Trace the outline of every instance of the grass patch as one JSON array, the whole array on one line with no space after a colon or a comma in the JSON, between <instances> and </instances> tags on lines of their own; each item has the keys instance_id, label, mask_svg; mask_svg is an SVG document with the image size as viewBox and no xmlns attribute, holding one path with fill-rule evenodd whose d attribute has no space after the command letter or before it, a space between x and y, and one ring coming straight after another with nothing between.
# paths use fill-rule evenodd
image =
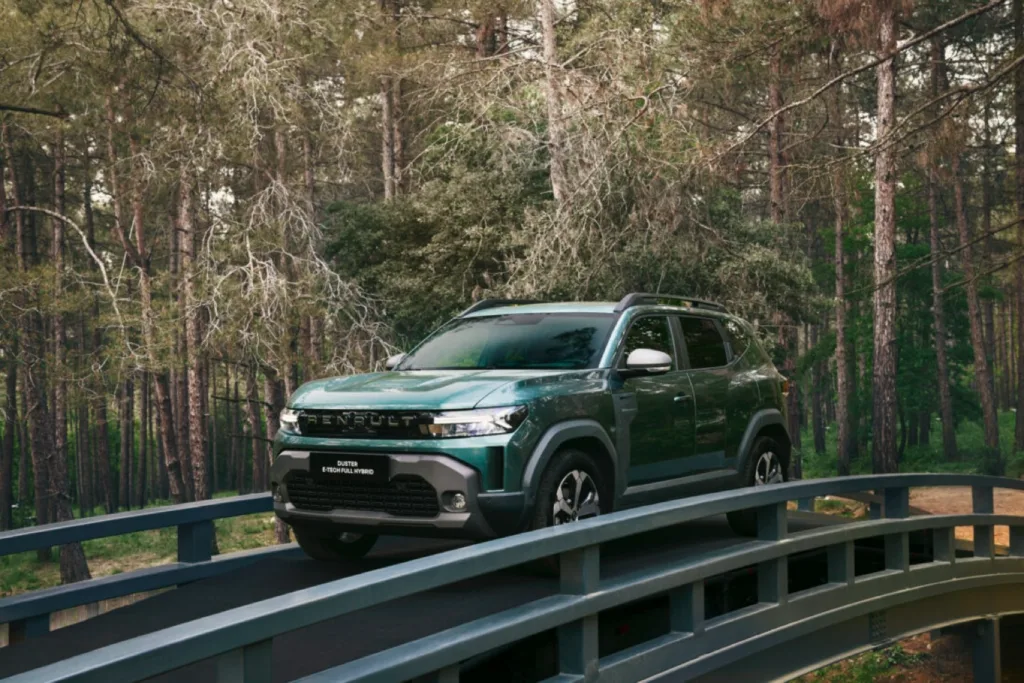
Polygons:
<instances>
[{"instance_id":1,"label":"grass patch","mask_svg":"<svg viewBox=\"0 0 1024 683\"><path fill-rule=\"evenodd\" d=\"M924 654L907 652L900 643L884 649L863 654L824 668L796 680L806 683L814 682L831 683L874 683L886 675L891 674L899 670L919 666L928 656Z\"/></svg>"}]
</instances>

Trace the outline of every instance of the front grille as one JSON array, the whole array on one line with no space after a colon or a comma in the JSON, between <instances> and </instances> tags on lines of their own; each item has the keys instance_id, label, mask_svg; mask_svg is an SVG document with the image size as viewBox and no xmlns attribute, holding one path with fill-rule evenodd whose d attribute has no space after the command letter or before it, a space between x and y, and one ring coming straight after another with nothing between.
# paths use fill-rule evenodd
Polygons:
<instances>
[{"instance_id":1,"label":"front grille","mask_svg":"<svg viewBox=\"0 0 1024 683\"><path fill-rule=\"evenodd\" d=\"M439 512L438 495L433 486L421 477L414 475L397 475L384 485L330 481L315 481L307 472L292 472L285 480L289 499L297 509L315 511L327 511L338 509L382 512L397 516L412 517L435 517Z\"/></svg>"},{"instance_id":2,"label":"front grille","mask_svg":"<svg viewBox=\"0 0 1024 683\"><path fill-rule=\"evenodd\" d=\"M304 409L299 412L298 419L300 432L304 435L337 438L408 439L421 439L426 437L420 426L431 423L429 413L417 411L363 411Z\"/></svg>"}]
</instances>

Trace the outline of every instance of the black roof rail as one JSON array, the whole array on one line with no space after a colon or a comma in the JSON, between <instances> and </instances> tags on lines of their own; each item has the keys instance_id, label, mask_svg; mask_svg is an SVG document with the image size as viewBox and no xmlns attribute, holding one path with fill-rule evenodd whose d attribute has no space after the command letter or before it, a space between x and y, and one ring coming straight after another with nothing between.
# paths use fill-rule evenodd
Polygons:
<instances>
[{"instance_id":1,"label":"black roof rail","mask_svg":"<svg viewBox=\"0 0 1024 683\"><path fill-rule=\"evenodd\" d=\"M462 317L470 313L495 307L511 305L525 305L529 304L542 303L538 300L499 299L484 299L474 304L459 314L457 317Z\"/></svg>"},{"instance_id":2,"label":"black roof rail","mask_svg":"<svg viewBox=\"0 0 1024 683\"><path fill-rule=\"evenodd\" d=\"M666 299L680 301L694 308L703 308L725 312L725 307L715 302L689 297L675 295L633 292L622 298L615 307L614 312L618 313L634 306L646 304L655 304L659 300L664 300Z\"/></svg>"}]
</instances>

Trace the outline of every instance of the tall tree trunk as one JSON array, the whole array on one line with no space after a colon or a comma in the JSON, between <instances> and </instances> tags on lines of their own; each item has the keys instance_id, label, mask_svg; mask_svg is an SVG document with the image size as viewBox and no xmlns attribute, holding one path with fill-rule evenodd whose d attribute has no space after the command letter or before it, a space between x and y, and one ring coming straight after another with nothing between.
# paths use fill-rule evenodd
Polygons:
<instances>
[{"instance_id":1,"label":"tall tree trunk","mask_svg":"<svg viewBox=\"0 0 1024 683\"><path fill-rule=\"evenodd\" d=\"M235 475L236 487L240 493L246 493L249 489L245 472L247 439L239 437L234 442L236 450ZM243 431L241 416L242 407L240 399L238 376L236 372L233 385L233 434L242 435Z\"/></svg>"},{"instance_id":2,"label":"tall tree trunk","mask_svg":"<svg viewBox=\"0 0 1024 683\"><path fill-rule=\"evenodd\" d=\"M47 453L50 481L50 493L57 523L74 520L68 462L67 433L66 334L63 314L58 308L53 315L54 351L54 418L55 430L54 448ZM60 546L60 571L62 583L66 584L91 578L81 543L76 542ZM63 123L58 123L54 150L54 211L61 217L65 216L65 148L63 130ZM64 237L65 225L63 220L53 218L52 256L55 274L54 291L58 300L62 298L64 283Z\"/></svg>"},{"instance_id":3,"label":"tall tree trunk","mask_svg":"<svg viewBox=\"0 0 1024 683\"><path fill-rule=\"evenodd\" d=\"M180 252L185 312L187 371L189 444L191 452L194 500L207 500L210 496L210 484L207 466L206 433L203 411L203 388L201 377L200 328L201 324L196 287L196 274L194 262L194 251L197 238L196 218L193 211L192 182L187 169L184 165L180 177L180 202L179 219L182 242Z\"/></svg>"},{"instance_id":4,"label":"tall tree trunk","mask_svg":"<svg viewBox=\"0 0 1024 683\"><path fill-rule=\"evenodd\" d=\"M556 31L556 21L555 0L540 0L540 16L543 45L543 55L545 64L548 147L550 162L549 176L556 206L560 206L566 201L568 186L565 154L565 124L563 120L563 97Z\"/></svg>"},{"instance_id":5,"label":"tall tree trunk","mask_svg":"<svg viewBox=\"0 0 1024 683\"><path fill-rule=\"evenodd\" d=\"M111 491L111 471L109 455L109 438L107 416L107 388L101 373L93 372L90 383L92 394L93 413L95 417L94 450L93 468L97 473L94 490L94 503L98 497L102 500L107 514L114 512L114 504ZM96 251L95 225L92 201L92 182L90 157L87 151L83 155L83 172L84 176L83 195L83 202L86 237L90 249ZM103 325L99 324L100 316L99 294L92 296L92 318L94 322L92 333L92 348L98 350L104 347ZM95 273L99 269L90 258L89 263L91 272Z\"/></svg>"},{"instance_id":6,"label":"tall tree trunk","mask_svg":"<svg viewBox=\"0 0 1024 683\"><path fill-rule=\"evenodd\" d=\"M930 152L928 160L928 205L929 209L933 325L938 368L939 410L942 427L943 453L946 461L953 461L959 456L952 407L949 373L942 278L943 263L939 229L937 161L935 152ZM931 41L931 87L933 97L937 97L942 86L944 55L944 45L939 37Z\"/></svg>"},{"instance_id":7,"label":"tall tree trunk","mask_svg":"<svg viewBox=\"0 0 1024 683\"><path fill-rule=\"evenodd\" d=\"M6 366L6 401L4 406L3 437L0 443L0 531L12 529L13 470L15 434L18 427L17 392L17 336L12 334L12 338L5 350ZM1 150L0 155L0 244L5 244L6 248L13 251L16 247L14 234L10 227L7 210L5 160L6 150Z\"/></svg>"},{"instance_id":8,"label":"tall tree trunk","mask_svg":"<svg viewBox=\"0 0 1024 683\"><path fill-rule=\"evenodd\" d=\"M0 446L0 531L12 529L13 468L15 439L15 433L18 427L17 394L17 365L14 360L17 356L16 340L7 349L11 359L7 364L5 387L5 407L3 440Z\"/></svg>"},{"instance_id":9,"label":"tall tree trunk","mask_svg":"<svg viewBox=\"0 0 1024 683\"><path fill-rule=\"evenodd\" d=\"M260 407L255 366L249 363L246 367L246 394L245 407L252 444L252 491L263 491L263 486L267 459L263 440L259 414Z\"/></svg>"},{"instance_id":10,"label":"tall tree trunk","mask_svg":"<svg viewBox=\"0 0 1024 683\"><path fill-rule=\"evenodd\" d=\"M131 438L131 424L133 420L133 404L132 400L133 386L131 379L127 378L119 388L118 398L120 423L119 427L120 435L120 456L118 494L118 507L122 506L126 509L130 509L131 503L129 496L129 476L131 469L132 447Z\"/></svg>"},{"instance_id":11,"label":"tall tree trunk","mask_svg":"<svg viewBox=\"0 0 1024 683\"><path fill-rule=\"evenodd\" d=\"M990 379L984 334L981 308L979 302L977 280L975 276L972 247L967 222L960 154L954 153L952 161L952 167L956 221L962 252L962 261L966 284L971 341L974 353L975 373L981 400L984 423L984 435L986 447L998 452L999 446L998 422L992 392L992 383Z\"/></svg>"},{"instance_id":12,"label":"tall tree trunk","mask_svg":"<svg viewBox=\"0 0 1024 683\"><path fill-rule=\"evenodd\" d=\"M149 372L142 372L139 397L140 401L140 425L139 454L138 461L134 474L135 480L133 490L136 508L142 509L146 503L147 469L147 461L149 457L149 449L147 428L149 423Z\"/></svg>"},{"instance_id":13,"label":"tall tree trunk","mask_svg":"<svg viewBox=\"0 0 1024 683\"><path fill-rule=\"evenodd\" d=\"M845 230L845 202L843 196L843 173L840 164L835 164L833 174L833 195L835 230L836 351L835 355L837 379L836 415L837 423L837 448L838 472L840 476L849 476L850 466L857 447L853 418L853 404L855 397L852 376L852 359L847 338L847 315L849 307L845 292L846 283ZM843 143L841 132L838 142Z\"/></svg>"},{"instance_id":14,"label":"tall tree trunk","mask_svg":"<svg viewBox=\"0 0 1024 683\"><path fill-rule=\"evenodd\" d=\"M265 377L265 396L268 404L267 413L267 438L273 441L280 427L278 415L280 411L284 406L284 398L282 394L280 381L268 373ZM280 518L275 518L275 539L278 544L290 543L289 528ZM265 475L264 487L269 489L269 468Z\"/></svg>"},{"instance_id":15,"label":"tall tree trunk","mask_svg":"<svg viewBox=\"0 0 1024 683\"><path fill-rule=\"evenodd\" d=\"M191 449L190 442L188 414L188 397L184 366L180 364L171 372L172 399L174 403L174 411L173 418L175 429L179 468L186 500L195 500ZM183 326L186 315L185 297L183 292L182 261L182 239L178 221L174 216L170 217L172 241L172 275L175 280L175 290L177 298L179 320ZM175 336L177 358L182 359L186 354L184 346L184 336L179 329ZM171 464L168 460L168 473L171 477Z\"/></svg>"},{"instance_id":16,"label":"tall tree trunk","mask_svg":"<svg viewBox=\"0 0 1024 683\"><path fill-rule=\"evenodd\" d=\"M92 460L90 451L88 402L82 400L78 402L77 417L77 469L80 495L79 502L80 511L82 517L91 515L95 503L92 495L91 480Z\"/></svg>"},{"instance_id":17,"label":"tall tree trunk","mask_svg":"<svg viewBox=\"0 0 1024 683\"><path fill-rule=\"evenodd\" d=\"M812 428L815 453L819 455L824 454L826 449L825 397L824 361L816 360L812 370L813 395L812 400ZM812 348L818 344L818 326L811 326L810 341Z\"/></svg>"},{"instance_id":18,"label":"tall tree trunk","mask_svg":"<svg viewBox=\"0 0 1024 683\"><path fill-rule=\"evenodd\" d=\"M992 232L992 219L991 156L992 144L990 122L990 108L987 102L984 107L983 126L984 130L982 155L983 167L981 178L982 200L982 229L984 236L984 257L981 261L983 265L992 259L994 252L994 236ZM994 308L994 301L990 296L982 303L985 342L984 353L989 384L989 391L992 396L995 411L998 416L999 400L995 377L995 360L996 350Z\"/></svg>"},{"instance_id":19,"label":"tall tree trunk","mask_svg":"<svg viewBox=\"0 0 1024 683\"><path fill-rule=\"evenodd\" d=\"M1018 65L1015 72L1014 104L1015 112L1015 158L1017 218L1017 237L1018 249L1024 244L1024 65ZM1016 315L1017 331L1016 336L1017 340L1016 369L1017 380L1016 397L1015 450L1024 450L1024 260L1018 260L1015 267L1015 280L1018 307ZM1014 45L1016 54L1024 54L1024 0L1014 0L1013 6L1014 28Z\"/></svg>"},{"instance_id":20,"label":"tall tree trunk","mask_svg":"<svg viewBox=\"0 0 1024 683\"><path fill-rule=\"evenodd\" d=\"M897 354L895 319L896 313L895 195L896 167L895 151L888 138L894 124L895 104L895 87L896 11L894 2L886 0L879 16L879 56L887 59L877 66L877 139L883 143L875 154L875 233L874 278L876 290L874 300L874 354L872 392L873 398L873 422L872 459L875 472L898 472L897 447L897 405L896 388Z\"/></svg>"}]
</instances>

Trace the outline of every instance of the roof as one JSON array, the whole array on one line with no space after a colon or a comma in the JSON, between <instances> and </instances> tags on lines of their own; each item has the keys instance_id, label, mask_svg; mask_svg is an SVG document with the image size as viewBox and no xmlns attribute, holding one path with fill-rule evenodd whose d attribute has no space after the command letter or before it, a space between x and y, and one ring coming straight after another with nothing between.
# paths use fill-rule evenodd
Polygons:
<instances>
[{"instance_id":1,"label":"roof","mask_svg":"<svg viewBox=\"0 0 1024 683\"><path fill-rule=\"evenodd\" d=\"M466 314L466 318L519 314L566 313L576 313L613 314L616 306L616 302L573 302L534 303L519 305L509 305L486 308Z\"/></svg>"},{"instance_id":2,"label":"roof","mask_svg":"<svg viewBox=\"0 0 1024 683\"><path fill-rule=\"evenodd\" d=\"M532 303L519 305L506 305L487 308L471 312L461 317L469 318L524 314L580 313L601 314L615 314L619 302L569 302ZM721 316L725 312L702 308L692 308L685 305L666 305L647 304L635 306L636 308L653 309L663 309L671 311L692 311Z\"/></svg>"}]
</instances>

